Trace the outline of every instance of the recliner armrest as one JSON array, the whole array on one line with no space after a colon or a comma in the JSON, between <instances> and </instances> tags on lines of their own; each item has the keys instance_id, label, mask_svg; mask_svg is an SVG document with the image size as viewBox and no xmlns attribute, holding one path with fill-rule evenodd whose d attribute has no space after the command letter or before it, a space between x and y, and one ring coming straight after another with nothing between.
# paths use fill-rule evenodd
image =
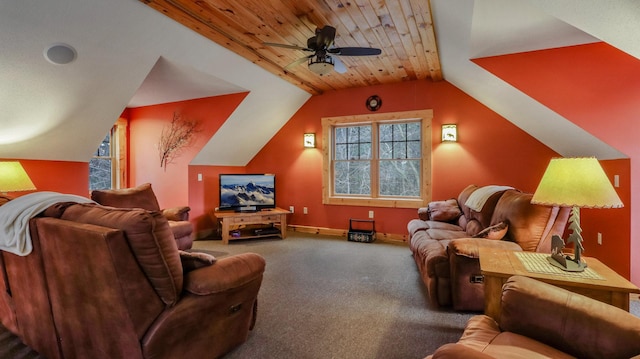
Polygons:
<instances>
[{"instance_id":1,"label":"recliner armrest","mask_svg":"<svg viewBox=\"0 0 640 359\"><path fill-rule=\"evenodd\" d=\"M168 220L175 221L185 221L189 220L189 215L190 207L186 206L180 206L164 209L162 211L163 216Z\"/></svg>"},{"instance_id":2,"label":"recliner armrest","mask_svg":"<svg viewBox=\"0 0 640 359\"><path fill-rule=\"evenodd\" d=\"M493 359L494 357L459 343L450 343L442 346L431 356L426 358L431 359L457 359L461 358L470 359Z\"/></svg>"},{"instance_id":3,"label":"recliner armrest","mask_svg":"<svg viewBox=\"0 0 640 359\"><path fill-rule=\"evenodd\" d=\"M479 258L479 248L491 248L515 251L522 251L522 248L517 244L513 242L500 240L495 240L483 238L461 238L452 240L449 242L448 249L450 254L465 256L471 258Z\"/></svg>"},{"instance_id":4,"label":"recliner armrest","mask_svg":"<svg viewBox=\"0 0 640 359\"><path fill-rule=\"evenodd\" d=\"M621 309L587 297L524 276L512 276L503 287L499 325L502 330L516 333L539 341L577 357L584 358L627 358L640 354L640 319Z\"/></svg>"},{"instance_id":5,"label":"recliner armrest","mask_svg":"<svg viewBox=\"0 0 640 359\"><path fill-rule=\"evenodd\" d=\"M263 257L254 253L245 253L219 259L212 265L194 270L185 274L184 286L184 290L195 295L208 295L222 292L239 287L263 275L266 263Z\"/></svg>"}]
</instances>

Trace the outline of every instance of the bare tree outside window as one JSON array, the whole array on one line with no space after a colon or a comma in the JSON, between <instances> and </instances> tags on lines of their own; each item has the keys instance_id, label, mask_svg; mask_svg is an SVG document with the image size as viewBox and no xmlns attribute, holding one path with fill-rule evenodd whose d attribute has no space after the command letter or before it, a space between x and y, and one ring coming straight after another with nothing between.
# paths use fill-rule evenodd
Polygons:
<instances>
[{"instance_id":1,"label":"bare tree outside window","mask_svg":"<svg viewBox=\"0 0 640 359\"><path fill-rule=\"evenodd\" d=\"M371 192L370 174L371 168L370 161L372 157L371 148L372 144L371 131L371 125L365 126L341 127L335 127L335 135L334 192L338 194L363 195L369 195Z\"/></svg>"},{"instance_id":2,"label":"bare tree outside window","mask_svg":"<svg viewBox=\"0 0 640 359\"><path fill-rule=\"evenodd\" d=\"M420 122L409 122L405 123L383 124L379 126L380 137L379 150L380 163L379 168L380 187L379 194L383 196L414 197L420 196L420 185L421 175L420 171L421 151L421 131Z\"/></svg>"},{"instance_id":3,"label":"bare tree outside window","mask_svg":"<svg viewBox=\"0 0 640 359\"><path fill-rule=\"evenodd\" d=\"M123 185L127 185L127 177L126 170L127 166L126 149L126 141L127 123L126 119L120 118L115 124L100 143L89 162L89 190L119 188Z\"/></svg>"},{"instance_id":4,"label":"bare tree outside window","mask_svg":"<svg viewBox=\"0 0 640 359\"><path fill-rule=\"evenodd\" d=\"M385 114L381 113L362 115L323 118L322 122L326 148L323 152L325 157L323 175L323 204L416 208L422 206L430 201L431 121L433 114L432 110L419 110Z\"/></svg>"},{"instance_id":5,"label":"bare tree outside window","mask_svg":"<svg viewBox=\"0 0 640 359\"><path fill-rule=\"evenodd\" d=\"M102 141L91 159L89 163L89 182L90 190L105 189L112 189L112 172L113 162L111 147L111 130Z\"/></svg>"}]
</instances>

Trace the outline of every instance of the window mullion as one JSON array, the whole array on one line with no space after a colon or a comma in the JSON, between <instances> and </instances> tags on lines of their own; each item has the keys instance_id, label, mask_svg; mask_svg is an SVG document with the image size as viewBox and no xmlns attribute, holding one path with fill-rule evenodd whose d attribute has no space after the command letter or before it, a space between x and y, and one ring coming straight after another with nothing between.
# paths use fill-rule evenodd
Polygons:
<instances>
[{"instance_id":1,"label":"window mullion","mask_svg":"<svg viewBox=\"0 0 640 359\"><path fill-rule=\"evenodd\" d=\"M370 165L371 171L370 175L371 181L371 195L374 199L379 197L379 133L378 135L379 130L378 123L374 121L371 125L371 161Z\"/></svg>"}]
</instances>

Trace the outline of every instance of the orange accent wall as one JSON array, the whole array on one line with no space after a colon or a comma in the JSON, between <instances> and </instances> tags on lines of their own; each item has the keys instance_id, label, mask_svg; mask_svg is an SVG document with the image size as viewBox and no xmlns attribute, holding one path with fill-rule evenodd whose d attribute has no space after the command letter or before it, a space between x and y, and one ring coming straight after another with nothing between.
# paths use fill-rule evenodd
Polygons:
<instances>
[{"instance_id":1,"label":"orange accent wall","mask_svg":"<svg viewBox=\"0 0 640 359\"><path fill-rule=\"evenodd\" d=\"M472 183L479 185L496 184L512 185L525 191L534 191L549 161L556 153L503 118L447 82L414 81L401 83L335 91L312 97L247 165L247 172L264 172L275 173L277 177L277 204L284 209L294 205L296 212L288 218L291 224L339 229L346 229L350 218L368 218L368 211L373 209L376 229L380 233L407 234L406 225L409 220L416 217L416 209L377 208L328 205L322 205L322 158L321 117L370 113L365 106L366 99L375 93L382 98L382 106L378 112L391 112L433 108L434 114L432 126L432 196L434 200L456 197L463 188ZM445 123L458 123L459 142L442 144L440 140L440 126ZM315 132L318 148L305 150L301 145L304 132ZM303 214L302 207L308 207L308 215Z\"/></svg>"},{"instance_id":2,"label":"orange accent wall","mask_svg":"<svg viewBox=\"0 0 640 359\"><path fill-rule=\"evenodd\" d=\"M187 205L190 197L189 164L195 156L227 119L248 93L235 94L135 108L128 109L129 127L130 175L129 182L131 187L139 185L147 182L151 183L155 193L162 208ZM174 163L169 164L165 169L160 166L160 159L157 146L163 128L169 125L175 112L179 113L189 120L201 121L201 131L192 145L184 150Z\"/></svg>"},{"instance_id":3,"label":"orange accent wall","mask_svg":"<svg viewBox=\"0 0 640 359\"><path fill-rule=\"evenodd\" d=\"M82 162L56 161L36 160L19 160L22 165L36 187L38 191L49 191L72 194L89 197L89 168L88 163ZM11 192L10 196L15 197L31 192Z\"/></svg>"},{"instance_id":4,"label":"orange accent wall","mask_svg":"<svg viewBox=\"0 0 640 359\"><path fill-rule=\"evenodd\" d=\"M625 205L624 209L583 211L582 223L585 240L585 255L597 257L623 275L629 276L635 284L640 285L640 218L640 182L631 180L640 176L640 148L637 144L637 136L640 131L640 104L640 61L633 57L605 43L590 44L478 59L473 61L551 109L627 155L630 159L614 161L604 161L603 165L612 181L615 174L620 175L620 186L617 190ZM603 246L594 244L598 232L603 233Z\"/></svg>"}]
</instances>

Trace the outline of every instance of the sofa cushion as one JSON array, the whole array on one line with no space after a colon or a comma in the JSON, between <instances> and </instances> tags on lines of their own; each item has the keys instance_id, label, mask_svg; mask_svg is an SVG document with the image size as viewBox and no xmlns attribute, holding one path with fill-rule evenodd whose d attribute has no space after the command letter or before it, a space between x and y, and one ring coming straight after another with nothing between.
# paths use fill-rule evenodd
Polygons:
<instances>
[{"instance_id":1,"label":"sofa cushion","mask_svg":"<svg viewBox=\"0 0 640 359\"><path fill-rule=\"evenodd\" d=\"M495 240L501 240L505 236L507 232L509 227L506 222L500 222L496 224L491 226L490 226L473 236L473 237L478 238L483 238Z\"/></svg>"},{"instance_id":2,"label":"sofa cushion","mask_svg":"<svg viewBox=\"0 0 640 359\"><path fill-rule=\"evenodd\" d=\"M209 266L215 263L217 259L212 255L202 252L190 252L179 250L180 259L182 264L183 270L187 272L204 267Z\"/></svg>"},{"instance_id":3,"label":"sofa cushion","mask_svg":"<svg viewBox=\"0 0 640 359\"><path fill-rule=\"evenodd\" d=\"M160 209L157 199L153 191L150 183L146 183L137 187L124 189L102 190L95 190L91 192L91 199L102 205L120 208L140 208L152 211L159 211Z\"/></svg>"},{"instance_id":4,"label":"sofa cushion","mask_svg":"<svg viewBox=\"0 0 640 359\"><path fill-rule=\"evenodd\" d=\"M429 220L429 208L427 207L422 207L418 209L418 218L421 220L425 221Z\"/></svg>"},{"instance_id":5,"label":"sofa cushion","mask_svg":"<svg viewBox=\"0 0 640 359\"><path fill-rule=\"evenodd\" d=\"M522 250L516 243L504 241L487 240L483 238L458 238L450 241L448 248L451 254L459 255L474 258L479 258L479 248L492 248L505 250L518 251Z\"/></svg>"},{"instance_id":6,"label":"sofa cushion","mask_svg":"<svg viewBox=\"0 0 640 359\"><path fill-rule=\"evenodd\" d=\"M466 228L466 235L472 237L476 235L481 232L484 228L482 224L476 219L472 219L470 220L469 220L465 228Z\"/></svg>"},{"instance_id":7,"label":"sofa cushion","mask_svg":"<svg viewBox=\"0 0 640 359\"><path fill-rule=\"evenodd\" d=\"M410 236L414 235L417 231L422 230L428 229L429 227L426 221L420 220L422 219L413 219L408 222L407 227L408 232Z\"/></svg>"},{"instance_id":8,"label":"sofa cushion","mask_svg":"<svg viewBox=\"0 0 640 359\"><path fill-rule=\"evenodd\" d=\"M428 206L429 215L429 219L433 221L447 222L451 222L457 220L462 214L456 199L448 199L450 200L438 201L430 202Z\"/></svg>"},{"instance_id":9,"label":"sofa cushion","mask_svg":"<svg viewBox=\"0 0 640 359\"><path fill-rule=\"evenodd\" d=\"M168 305L176 304L183 287L183 271L176 243L167 221L160 212L154 212L141 209L125 209L106 207L94 204L75 204L68 207L61 216L62 219L83 223L92 224L110 228L119 229L123 231L139 264L151 282L159 297Z\"/></svg>"},{"instance_id":10,"label":"sofa cushion","mask_svg":"<svg viewBox=\"0 0 640 359\"><path fill-rule=\"evenodd\" d=\"M532 194L509 190L504 193L497 204L491 223L505 222L509 222L509 230L504 240L510 240L515 242L526 251L536 251L537 247L550 221L555 221L555 217L552 215L553 207L531 204Z\"/></svg>"}]
</instances>

